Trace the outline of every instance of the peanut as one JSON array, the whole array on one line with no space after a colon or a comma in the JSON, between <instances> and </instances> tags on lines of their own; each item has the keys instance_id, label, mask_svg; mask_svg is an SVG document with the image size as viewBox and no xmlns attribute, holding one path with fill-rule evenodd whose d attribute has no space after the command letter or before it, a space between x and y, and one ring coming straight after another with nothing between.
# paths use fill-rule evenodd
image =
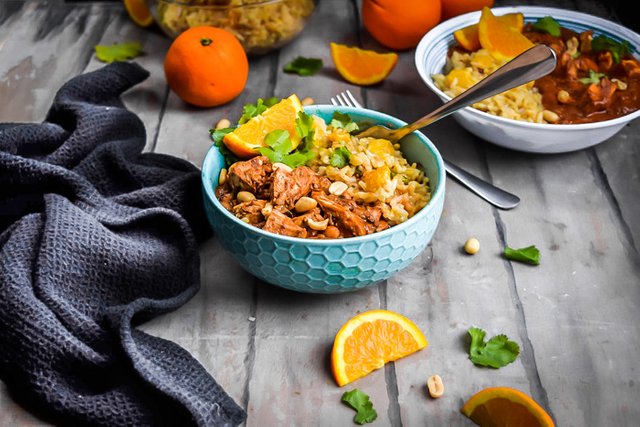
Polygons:
<instances>
[{"instance_id":1,"label":"peanut","mask_svg":"<svg viewBox=\"0 0 640 427\"><path fill-rule=\"evenodd\" d=\"M314 99L310 97L305 97L301 102L302 105L305 106L311 105L314 104Z\"/></svg>"},{"instance_id":2,"label":"peanut","mask_svg":"<svg viewBox=\"0 0 640 427\"><path fill-rule=\"evenodd\" d=\"M256 199L255 195L253 193L246 191L239 191L236 197L239 202L248 202Z\"/></svg>"},{"instance_id":3,"label":"peanut","mask_svg":"<svg viewBox=\"0 0 640 427\"><path fill-rule=\"evenodd\" d=\"M316 207L318 202L314 199L309 197L304 196L299 199L295 204L294 208L296 212L301 213L306 212Z\"/></svg>"},{"instance_id":4,"label":"peanut","mask_svg":"<svg viewBox=\"0 0 640 427\"><path fill-rule=\"evenodd\" d=\"M266 218L271 214L273 210L273 206L271 203L267 202L264 207L261 210L262 215Z\"/></svg>"},{"instance_id":5,"label":"peanut","mask_svg":"<svg viewBox=\"0 0 640 427\"><path fill-rule=\"evenodd\" d=\"M438 398L442 396L444 392L444 386L442 380L440 376L436 374L428 378L427 382L427 386L429 393L432 398Z\"/></svg>"},{"instance_id":6,"label":"peanut","mask_svg":"<svg viewBox=\"0 0 640 427\"><path fill-rule=\"evenodd\" d=\"M221 185L222 185L226 182L227 176L227 170L226 168L222 168L219 175L219 180L218 184Z\"/></svg>"},{"instance_id":7,"label":"peanut","mask_svg":"<svg viewBox=\"0 0 640 427\"><path fill-rule=\"evenodd\" d=\"M220 129L229 128L231 125L230 121L228 119L224 118L219 121L218 122L215 127L216 130Z\"/></svg>"},{"instance_id":8,"label":"peanut","mask_svg":"<svg viewBox=\"0 0 640 427\"><path fill-rule=\"evenodd\" d=\"M328 219L326 219L322 221L316 221L309 218L308 220L307 218L307 224L310 228L314 230L321 231L326 230L328 225Z\"/></svg>"},{"instance_id":9,"label":"peanut","mask_svg":"<svg viewBox=\"0 0 640 427\"><path fill-rule=\"evenodd\" d=\"M340 230L337 227L333 226L328 226L325 231L324 234L327 238L338 238L340 234Z\"/></svg>"},{"instance_id":10,"label":"peanut","mask_svg":"<svg viewBox=\"0 0 640 427\"><path fill-rule=\"evenodd\" d=\"M338 196L342 194L348 189L348 185L345 183L341 181L334 181L329 187L329 193Z\"/></svg>"},{"instance_id":11,"label":"peanut","mask_svg":"<svg viewBox=\"0 0 640 427\"><path fill-rule=\"evenodd\" d=\"M571 98L570 93L565 90L560 90L557 94L557 98L558 102L565 104L571 102Z\"/></svg>"},{"instance_id":12,"label":"peanut","mask_svg":"<svg viewBox=\"0 0 640 427\"><path fill-rule=\"evenodd\" d=\"M623 81L616 78L613 78L611 81L616 84L619 90L626 90L628 85L627 84L627 83Z\"/></svg>"},{"instance_id":13,"label":"peanut","mask_svg":"<svg viewBox=\"0 0 640 427\"><path fill-rule=\"evenodd\" d=\"M548 110L543 110L543 116L544 120L550 123L556 123L558 122L560 118L558 114L552 111Z\"/></svg>"},{"instance_id":14,"label":"peanut","mask_svg":"<svg viewBox=\"0 0 640 427\"><path fill-rule=\"evenodd\" d=\"M465 243L464 248L467 253L471 255L472 255L478 252L480 248L480 242L475 238L469 238Z\"/></svg>"},{"instance_id":15,"label":"peanut","mask_svg":"<svg viewBox=\"0 0 640 427\"><path fill-rule=\"evenodd\" d=\"M273 163L273 170L281 168L285 171L288 172L292 172L293 169L289 166L283 163L277 162Z\"/></svg>"}]
</instances>

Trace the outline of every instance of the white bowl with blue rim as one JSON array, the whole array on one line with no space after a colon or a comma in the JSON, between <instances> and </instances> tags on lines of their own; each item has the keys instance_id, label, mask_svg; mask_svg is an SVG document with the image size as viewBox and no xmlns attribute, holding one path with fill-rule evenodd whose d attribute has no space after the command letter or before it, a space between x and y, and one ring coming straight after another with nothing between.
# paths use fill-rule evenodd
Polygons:
<instances>
[{"instance_id":1,"label":"white bowl with blue rim","mask_svg":"<svg viewBox=\"0 0 640 427\"><path fill-rule=\"evenodd\" d=\"M505 118L490 114L471 107L467 107L454 113L455 118L461 126L479 137L502 147L520 151L538 153L559 153L580 150L600 143L608 139L618 132L627 124L640 116L640 109L617 118L599 122L580 124L548 124L534 123ZM453 33L457 30L479 22L481 12L477 11L457 16L441 23L428 32L420 41L415 51L415 65L423 81L444 103L452 98L446 94L435 85L432 76L443 72L449 47L455 43ZM633 55L638 59L640 50L640 35L625 27L607 20L582 13L557 8L529 6L491 8L494 15L502 15L508 13L523 13L525 22L534 22L545 16L551 16L563 27L579 32L593 30L594 36L604 35L617 41L627 40L630 44Z\"/></svg>"},{"instance_id":2,"label":"white bowl with blue rim","mask_svg":"<svg viewBox=\"0 0 640 427\"><path fill-rule=\"evenodd\" d=\"M201 175L205 211L210 224L223 246L238 262L244 269L265 282L295 291L311 293L338 293L358 290L378 283L399 272L421 253L431 240L439 222L443 208L445 193L445 172L443 160L437 149L425 135L419 132L414 132L403 139L401 151L408 161L420 164L429 178L431 197L427 205L406 221L382 231L363 236L327 240L297 238L272 233L243 222L223 207L215 195L219 175L226 162L215 144L210 148L204 159ZM317 115L329 123L335 111L348 114L354 121L398 127L406 123L394 117L368 109L326 105L305 106L306 113Z\"/></svg>"}]
</instances>

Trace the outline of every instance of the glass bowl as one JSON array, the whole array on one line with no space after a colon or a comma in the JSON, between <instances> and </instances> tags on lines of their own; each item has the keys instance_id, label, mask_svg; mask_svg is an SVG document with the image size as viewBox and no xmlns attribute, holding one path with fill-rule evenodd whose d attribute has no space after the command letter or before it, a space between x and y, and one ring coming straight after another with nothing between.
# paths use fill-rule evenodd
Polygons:
<instances>
[{"instance_id":1,"label":"glass bowl","mask_svg":"<svg viewBox=\"0 0 640 427\"><path fill-rule=\"evenodd\" d=\"M175 38L182 32L192 27L206 25L225 29L236 35L249 55L260 55L280 47L292 40L301 32L309 18L315 8L315 0L147 0L148 5L159 27L171 38Z\"/></svg>"}]
</instances>

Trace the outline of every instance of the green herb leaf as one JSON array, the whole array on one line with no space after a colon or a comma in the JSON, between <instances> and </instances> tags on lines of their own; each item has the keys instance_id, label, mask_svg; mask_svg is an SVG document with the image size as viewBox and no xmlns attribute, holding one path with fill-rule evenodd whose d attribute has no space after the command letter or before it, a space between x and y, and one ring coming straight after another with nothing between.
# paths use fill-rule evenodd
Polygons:
<instances>
[{"instance_id":1,"label":"green herb leaf","mask_svg":"<svg viewBox=\"0 0 640 427\"><path fill-rule=\"evenodd\" d=\"M344 145L334 149L331 153L329 157L329 161L330 165L339 168L341 168L349 164L351 153Z\"/></svg>"},{"instance_id":2,"label":"green herb leaf","mask_svg":"<svg viewBox=\"0 0 640 427\"><path fill-rule=\"evenodd\" d=\"M561 28L559 23L555 19L550 16L546 16L539 19L533 24L533 29L539 32L547 33L555 37L561 37Z\"/></svg>"},{"instance_id":3,"label":"green herb leaf","mask_svg":"<svg viewBox=\"0 0 640 427\"><path fill-rule=\"evenodd\" d=\"M293 146L288 131L279 129L268 133L265 137L264 142L267 146L258 148L258 151L263 155L269 158L272 163L279 162L284 163L285 156L292 150Z\"/></svg>"},{"instance_id":4,"label":"green herb leaf","mask_svg":"<svg viewBox=\"0 0 640 427\"><path fill-rule=\"evenodd\" d=\"M321 59L313 58L307 58L299 56L292 61L284 66L283 71L287 73L293 73L297 74L301 76L310 76L316 74L323 66L323 62Z\"/></svg>"},{"instance_id":5,"label":"green herb leaf","mask_svg":"<svg viewBox=\"0 0 640 427\"><path fill-rule=\"evenodd\" d=\"M540 253L538 249L534 245L523 248L517 249L510 248L509 246L505 246L504 254L507 259L531 264L534 265L539 265L540 257Z\"/></svg>"},{"instance_id":6,"label":"green herb leaf","mask_svg":"<svg viewBox=\"0 0 640 427\"><path fill-rule=\"evenodd\" d=\"M471 342L469 352L469 357L472 362L477 365L495 368L500 368L515 361L520 351L518 344L508 339L506 335L500 335L492 337L488 342L483 341L487 333L483 330L476 327L472 327L467 331L471 337Z\"/></svg>"},{"instance_id":7,"label":"green herb leaf","mask_svg":"<svg viewBox=\"0 0 640 427\"><path fill-rule=\"evenodd\" d=\"M233 126L228 128L218 129L210 129L210 135L214 143L218 148L221 153L225 159L225 163L229 166L239 160L226 146L223 141L225 135L235 130Z\"/></svg>"},{"instance_id":8,"label":"green herb leaf","mask_svg":"<svg viewBox=\"0 0 640 427\"><path fill-rule=\"evenodd\" d=\"M244 124L252 118L261 114L269 108L279 102L279 99L276 97L272 97L266 99L258 98L256 104L245 104L243 108L243 113L238 122L238 124Z\"/></svg>"},{"instance_id":9,"label":"green herb leaf","mask_svg":"<svg viewBox=\"0 0 640 427\"><path fill-rule=\"evenodd\" d=\"M578 79L580 82L586 85L594 84L598 84L599 83L601 78L606 77L606 74L598 72L595 71L590 69L589 72L589 77L582 78Z\"/></svg>"},{"instance_id":10,"label":"green herb leaf","mask_svg":"<svg viewBox=\"0 0 640 427\"><path fill-rule=\"evenodd\" d=\"M358 124L354 122L348 114L342 113L338 111L335 111L329 126L333 126L335 128L344 128L347 132L351 132L355 131L359 129Z\"/></svg>"},{"instance_id":11,"label":"green herb leaf","mask_svg":"<svg viewBox=\"0 0 640 427\"><path fill-rule=\"evenodd\" d=\"M619 42L608 37L603 35L599 35L591 40L591 46L592 50L597 51L602 51L607 50L611 52L613 58L616 63L620 63L620 60L625 56L631 54L631 45L628 41L624 40Z\"/></svg>"},{"instance_id":12,"label":"green herb leaf","mask_svg":"<svg viewBox=\"0 0 640 427\"><path fill-rule=\"evenodd\" d=\"M358 389L356 389L343 393L341 400L352 408L357 411L353 421L360 425L373 422L377 417L377 413L374 408L369 396Z\"/></svg>"},{"instance_id":13,"label":"green herb leaf","mask_svg":"<svg viewBox=\"0 0 640 427\"><path fill-rule=\"evenodd\" d=\"M140 55L143 51L142 45L138 42L126 42L122 43L116 43L112 45L98 45L94 46L95 52L98 59L103 62L109 63L129 60L127 59L132 59Z\"/></svg>"}]
</instances>

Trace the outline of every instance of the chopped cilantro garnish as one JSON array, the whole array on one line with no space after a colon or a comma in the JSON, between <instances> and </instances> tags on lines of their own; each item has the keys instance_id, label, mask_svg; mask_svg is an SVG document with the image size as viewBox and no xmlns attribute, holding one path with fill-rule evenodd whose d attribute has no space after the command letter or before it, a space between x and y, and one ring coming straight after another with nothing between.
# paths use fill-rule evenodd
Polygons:
<instances>
[{"instance_id":1,"label":"chopped cilantro garnish","mask_svg":"<svg viewBox=\"0 0 640 427\"><path fill-rule=\"evenodd\" d=\"M332 151L329 157L329 161L330 165L339 168L341 168L349 164L351 153L347 148L343 145L332 150Z\"/></svg>"},{"instance_id":2,"label":"chopped cilantro garnish","mask_svg":"<svg viewBox=\"0 0 640 427\"><path fill-rule=\"evenodd\" d=\"M142 45L138 42L125 42L123 43L117 43L110 45L96 45L94 48L98 59L103 62L109 63L129 60L127 59L132 59L140 55L143 51Z\"/></svg>"},{"instance_id":3,"label":"chopped cilantro garnish","mask_svg":"<svg viewBox=\"0 0 640 427\"><path fill-rule=\"evenodd\" d=\"M293 168L303 165L309 160L309 156L305 153L298 151L291 152L293 147L288 130L275 130L267 134L264 141L266 147L260 147L257 149L259 153L267 157L273 163L278 162L283 163Z\"/></svg>"},{"instance_id":4,"label":"chopped cilantro garnish","mask_svg":"<svg viewBox=\"0 0 640 427\"><path fill-rule=\"evenodd\" d=\"M329 124L335 128L344 128L347 132L351 132L355 131L359 129L358 124L354 122L348 114L342 113L338 111L335 111L332 117L331 123Z\"/></svg>"},{"instance_id":5,"label":"chopped cilantro garnish","mask_svg":"<svg viewBox=\"0 0 640 427\"><path fill-rule=\"evenodd\" d=\"M591 40L591 46L592 50L597 51L610 51L615 62L620 64L620 60L625 56L631 53L631 45L628 41L624 40L619 42L608 37L603 35L599 35Z\"/></svg>"},{"instance_id":6,"label":"chopped cilantro garnish","mask_svg":"<svg viewBox=\"0 0 640 427\"><path fill-rule=\"evenodd\" d=\"M469 358L475 365L485 366L495 368L501 368L514 361L517 357L520 351L518 344L508 339L507 335L498 335L493 337L485 343L484 339L486 335L485 331L476 327L472 327L467 331L471 337L471 342L469 350Z\"/></svg>"},{"instance_id":7,"label":"chopped cilantro garnish","mask_svg":"<svg viewBox=\"0 0 640 427\"><path fill-rule=\"evenodd\" d=\"M343 394L341 400L357 412L354 418L354 422L360 425L373 422L377 417L377 413L374 408L369 396L358 389L354 389Z\"/></svg>"},{"instance_id":8,"label":"chopped cilantro garnish","mask_svg":"<svg viewBox=\"0 0 640 427\"><path fill-rule=\"evenodd\" d=\"M283 71L287 73L293 73L297 74L301 76L310 76L315 74L321 69L323 65L323 61L321 59L313 58L307 58L299 56L284 66Z\"/></svg>"},{"instance_id":9,"label":"chopped cilantro garnish","mask_svg":"<svg viewBox=\"0 0 640 427\"><path fill-rule=\"evenodd\" d=\"M504 254L507 259L531 264L534 265L538 265L540 260L540 253L538 249L533 245L528 247L517 249L510 248L509 246L506 246L504 250Z\"/></svg>"},{"instance_id":10,"label":"chopped cilantro garnish","mask_svg":"<svg viewBox=\"0 0 640 427\"><path fill-rule=\"evenodd\" d=\"M276 97L272 97L266 99L258 98L256 104L245 104L243 108L243 113L238 122L238 124L243 124L248 121L252 118L261 114L265 111L270 107L276 104L280 100Z\"/></svg>"},{"instance_id":11,"label":"chopped cilantro garnish","mask_svg":"<svg viewBox=\"0 0 640 427\"><path fill-rule=\"evenodd\" d=\"M561 37L561 28L559 23L555 19L550 16L546 16L537 20L533 25L533 29L539 32L547 33L555 37Z\"/></svg>"},{"instance_id":12,"label":"chopped cilantro garnish","mask_svg":"<svg viewBox=\"0 0 640 427\"><path fill-rule=\"evenodd\" d=\"M589 77L582 78L578 79L580 82L586 85L594 84L598 84L599 83L601 78L606 77L606 74L597 72L593 70L589 69Z\"/></svg>"}]
</instances>

